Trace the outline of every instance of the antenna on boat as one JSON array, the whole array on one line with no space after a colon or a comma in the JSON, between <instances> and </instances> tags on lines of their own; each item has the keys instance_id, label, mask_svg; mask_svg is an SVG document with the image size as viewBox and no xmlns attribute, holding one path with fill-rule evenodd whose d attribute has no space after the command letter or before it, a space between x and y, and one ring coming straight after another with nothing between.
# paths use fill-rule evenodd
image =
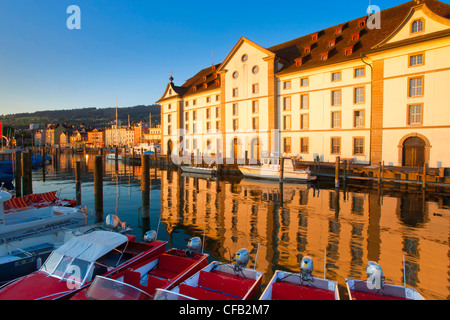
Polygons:
<instances>
[{"instance_id":1,"label":"antenna on boat","mask_svg":"<svg viewBox=\"0 0 450 320\"><path fill-rule=\"evenodd\" d=\"M156 233L156 238L159 232L160 223L161 219L161 216L160 215L158 222Z\"/></svg>"},{"instance_id":2,"label":"antenna on boat","mask_svg":"<svg viewBox=\"0 0 450 320\"><path fill-rule=\"evenodd\" d=\"M256 254L254 266L254 270L256 270L256 265L259 251L260 243L258 243L258 246Z\"/></svg>"},{"instance_id":3,"label":"antenna on boat","mask_svg":"<svg viewBox=\"0 0 450 320\"><path fill-rule=\"evenodd\" d=\"M204 231L202 245L202 255L204 252L204 248L205 238L206 228L205 226Z\"/></svg>"}]
</instances>

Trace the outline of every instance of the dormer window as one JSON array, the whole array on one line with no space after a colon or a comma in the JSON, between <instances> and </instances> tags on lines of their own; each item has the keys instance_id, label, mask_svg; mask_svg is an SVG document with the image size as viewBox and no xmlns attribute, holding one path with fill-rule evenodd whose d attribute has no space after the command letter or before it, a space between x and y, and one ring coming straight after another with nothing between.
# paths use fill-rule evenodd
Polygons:
<instances>
[{"instance_id":1,"label":"dormer window","mask_svg":"<svg viewBox=\"0 0 450 320\"><path fill-rule=\"evenodd\" d=\"M336 39L333 39L328 41L328 46L330 47L334 47L336 43Z\"/></svg>"},{"instance_id":2,"label":"dormer window","mask_svg":"<svg viewBox=\"0 0 450 320\"><path fill-rule=\"evenodd\" d=\"M213 75L213 76L216 80L218 76L218 74L214 72Z\"/></svg>"},{"instance_id":3,"label":"dormer window","mask_svg":"<svg viewBox=\"0 0 450 320\"><path fill-rule=\"evenodd\" d=\"M197 88L196 86L193 86L193 91L196 92Z\"/></svg>"},{"instance_id":4,"label":"dormer window","mask_svg":"<svg viewBox=\"0 0 450 320\"><path fill-rule=\"evenodd\" d=\"M411 33L413 34L422 32L424 29L424 21L421 19L414 21L411 25Z\"/></svg>"},{"instance_id":5,"label":"dormer window","mask_svg":"<svg viewBox=\"0 0 450 320\"><path fill-rule=\"evenodd\" d=\"M313 34L312 35L312 42L314 42L318 40L319 33L318 32Z\"/></svg>"},{"instance_id":6,"label":"dormer window","mask_svg":"<svg viewBox=\"0 0 450 320\"><path fill-rule=\"evenodd\" d=\"M353 52L354 46L352 46L344 48L344 54L347 56L353 54Z\"/></svg>"},{"instance_id":7,"label":"dormer window","mask_svg":"<svg viewBox=\"0 0 450 320\"><path fill-rule=\"evenodd\" d=\"M303 64L303 57L302 57L295 59L296 68L297 67L302 66Z\"/></svg>"},{"instance_id":8,"label":"dormer window","mask_svg":"<svg viewBox=\"0 0 450 320\"><path fill-rule=\"evenodd\" d=\"M353 41L358 41L360 38L360 33L359 31L351 34L352 40Z\"/></svg>"},{"instance_id":9,"label":"dormer window","mask_svg":"<svg viewBox=\"0 0 450 320\"><path fill-rule=\"evenodd\" d=\"M329 59L328 58L329 52L324 52L326 53L322 53L320 56L321 61L325 61Z\"/></svg>"},{"instance_id":10,"label":"dormer window","mask_svg":"<svg viewBox=\"0 0 450 320\"><path fill-rule=\"evenodd\" d=\"M216 71L216 66L212 66L212 71Z\"/></svg>"},{"instance_id":11,"label":"dormer window","mask_svg":"<svg viewBox=\"0 0 450 320\"><path fill-rule=\"evenodd\" d=\"M335 31L336 36L337 36L341 35L343 30L343 26L338 27L336 29L336 33Z\"/></svg>"},{"instance_id":12,"label":"dormer window","mask_svg":"<svg viewBox=\"0 0 450 320\"><path fill-rule=\"evenodd\" d=\"M216 85L220 85L220 80L218 79L215 80Z\"/></svg>"},{"instance_id":13,"label":"dormer window","mask_svg":"<svg viewBox=\"0 0 450 320\"><path fill-rule=\"evenodd\" d=\"M362 28L366 26L366 18L362 18L357 21L359 27Z\"/></svg>"},{"instance_id":14,"label":"dormer window","mask_svg":"<svg viewBox=\"0 0 450 320\"><path fill-rule=\"evenodd\" d=\"M207 76L203 76L203 81L206 81L207 80Z\"/></svg>"},{"instance_id":15,"label":"dormer window","mask_svg":"<svg viewBox=\"0 0 450 320\"><path fill-rule=\"evenodd\" d=\"M205 81L205 83L203 83L203 87L206 88L208 87L208 85Z\"/></svg>"},{"instance_id":16,"label":"dormer window","mask_svg":"<svg viewBox=\"0 0 450 320\"><path fill-rule=\"evenodd\" d=\"M309 54L311 51L311 46L307 46L305 47L304 48L304 52L305 54Z\"/></svg>"}]
</instances>

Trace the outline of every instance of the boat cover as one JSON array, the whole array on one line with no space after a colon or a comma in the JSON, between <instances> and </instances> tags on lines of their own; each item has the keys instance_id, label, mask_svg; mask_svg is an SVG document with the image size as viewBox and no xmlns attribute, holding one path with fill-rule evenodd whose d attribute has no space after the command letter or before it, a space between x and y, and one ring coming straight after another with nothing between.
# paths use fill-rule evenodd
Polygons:
<instances>
[{"instance_id":1,"label":"boat cover","mask_svg":"<svg viewBox=\"0 0 450 320\"><path fill-rule=\"evenodd\" d=\"M107 231L95 231L90 233L78 236L70 240L54 251L57 253L87 261L93 262L120 245L128 241L126 236L119 233Z\"/></svg>"}]
</instances>

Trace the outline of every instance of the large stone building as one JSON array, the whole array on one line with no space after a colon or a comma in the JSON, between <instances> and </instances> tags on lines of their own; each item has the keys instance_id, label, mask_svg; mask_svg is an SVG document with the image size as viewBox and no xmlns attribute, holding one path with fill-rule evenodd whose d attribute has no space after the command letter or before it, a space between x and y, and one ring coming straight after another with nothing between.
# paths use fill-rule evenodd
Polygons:
<instances>
[{"instance_id":1,"label":"large stone building","mask_svg":"<svg viewBox=\"0 0 450 320\"><path fill-rule=\"evenodd\" d=\"M336 156L353 159L356 163L377 164L382 161L391 166L413 166L450 167L450 158L446 139L450 136L450 33L450 5L434 0L415 0L374 14L337 25L266 49L243 36L237 43L222 63L202 70L179 87L175 85L172 77L161 99L162 153L211 155L228 162L241 158L258 159L265 153L281 153L285 156L300 157L305 160L335 161Z\"/></svg>"}]
</instances>

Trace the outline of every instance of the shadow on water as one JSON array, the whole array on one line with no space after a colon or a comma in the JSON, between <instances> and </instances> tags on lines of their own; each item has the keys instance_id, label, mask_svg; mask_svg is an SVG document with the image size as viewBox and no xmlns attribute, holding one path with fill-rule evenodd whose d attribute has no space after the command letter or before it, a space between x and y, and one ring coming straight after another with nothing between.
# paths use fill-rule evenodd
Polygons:
<instances>
[{"instance_id":1,"label":"shadow on water","mask_svg":"<svg viewBox=\"0 0 450 320\"><path fill-rule=\"evenodd\" d=\"M210 260L230 260L239 249L246 248L251 252L250 268L255 267L265 273L263 284L268 283L275 270L299 271L300 260L306 255L313 256L316 276L336 280L340 286L341 298L346 299L345 278L366 279L365 267L368 261L378 261L382 267L387 281L403 285L403 254L405 258L407 285L418 289L426 299L449 299L449 232L450 198L413 190L408 192L379 190L363 187L346 187L337 191L332 186L321 182L311 185L284 184L282 188L276 183L237 178L219 179L185 175L173 170L150 168L150 196L149 219L142 216L142 200L140 184L141 167L113 161L104 161L104 215L115 213L132 227L137 239L141 240L146 231L158 228L158 238L167 241L169 247L184 248L189 238L194 236L205 237L205 251L210 254ZM57 162L33 172L33 191L40 192L59 190L63 197L75 198L75 161L82 161L82 203L92 210L94 203L93 184L94 154L61 154Z\"/></svg>"}]
</instances>

